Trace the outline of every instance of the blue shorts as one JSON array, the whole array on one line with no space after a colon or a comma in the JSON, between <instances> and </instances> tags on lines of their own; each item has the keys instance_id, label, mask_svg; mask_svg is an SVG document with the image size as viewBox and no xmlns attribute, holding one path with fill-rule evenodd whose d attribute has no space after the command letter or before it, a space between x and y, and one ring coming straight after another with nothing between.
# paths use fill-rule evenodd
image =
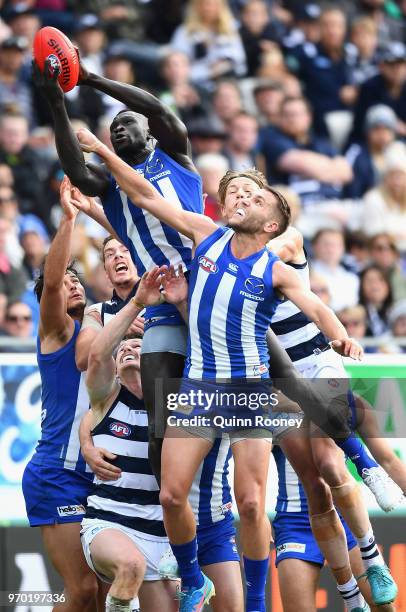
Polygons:
<instances>
[{"instance_id":1,"label":"blue shorts","mask_svg":"<svg viewBox=\"0 0 406 612\"><path fill-rule=\"evenodd\" d=\"M86 474L62 468L39 465L29 462L24 471L22 482L22 487L25 500L27 515L31 527L43 525L76 522L81 522L84 517L87 498L92 492L93 486L93 474Z\"/></svg>"},{"instance_id":2,"label":"blue shorts","mask_svg":"<svg viewBox=\"0 0 406 612\"><path fill-rule=\"evenodd\" d=\"M272 523L274 531L276 552L275 565L277 566L279 562L285 559L294 558L324 566L325 559L314 538L307 513L283 512L285 513L277 513ZM347 538L347 546L349 551L353 549L357 544L348 526L340 516Z\"/></svg>"},{"instance_id":3,"label":"blue shorts","mask_svg":"<svg viewBox=\"0 0 406 612\"><path fill-rule=\"evenodd\" d=\"M234 526L233 515L231 517L205 527L198 527L197 533L198 553L198 562L201 567L212 564L233 561L240 561L236 543L236 531Z\"/></svg>"}]
</instances>

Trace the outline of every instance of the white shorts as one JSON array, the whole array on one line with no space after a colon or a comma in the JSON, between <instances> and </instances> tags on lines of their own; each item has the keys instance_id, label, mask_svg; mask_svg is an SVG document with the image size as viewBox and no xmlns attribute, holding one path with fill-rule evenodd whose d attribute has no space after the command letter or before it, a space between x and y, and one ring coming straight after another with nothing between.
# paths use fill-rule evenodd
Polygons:
<instances>
[{"instance_id":1,"label":"white shorts","mask_svg":"<svg viewBox=\"0 0 406 612\"><path fill-rule=\"evenodd\" d=\"M342 357L332 349L331 349L314 356L294 362L295 367L305 379L310 379L325 378L348 379L349 377L343 365Z\"/></svg>"},{"instance_id":2,"label":"white shorts","mask_svg":"<svg viewBox=\"0 0 406 612\"><path fill-rule=\"evenodd\" d=\"M167 538L153 539L149 539L142 533L119 524L103 520L86 518L82 520L81 538L82 548L88 565L102 581L111 584L112 580L98 572L95 568L91 557L90 546L95 536L99 533L107 529L114 529L123 533L129 537L144 557L146 564L146 568L144 581L152 581L161 580L158 569L158 565L162 555L168 550L169 542Z\"/></svg>"}]
</instances>

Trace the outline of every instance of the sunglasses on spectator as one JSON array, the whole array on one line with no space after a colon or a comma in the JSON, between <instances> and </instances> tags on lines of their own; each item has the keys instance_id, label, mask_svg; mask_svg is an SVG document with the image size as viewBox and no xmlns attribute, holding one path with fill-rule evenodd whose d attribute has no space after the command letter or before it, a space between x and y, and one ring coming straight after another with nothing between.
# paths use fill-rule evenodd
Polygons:
<instances>
[{"instance_id":1,"label":"sunglasses on spectator","mask_svg":"<svg viewBox=\"0 0 406 612\"><path fill-rule=\"evenodd\" d=\"M9 315L6 317L8 321L12 322L16 322L21 321L28 322L32 320L32 317L29 315Z\"/></svg>"}]
</instances>

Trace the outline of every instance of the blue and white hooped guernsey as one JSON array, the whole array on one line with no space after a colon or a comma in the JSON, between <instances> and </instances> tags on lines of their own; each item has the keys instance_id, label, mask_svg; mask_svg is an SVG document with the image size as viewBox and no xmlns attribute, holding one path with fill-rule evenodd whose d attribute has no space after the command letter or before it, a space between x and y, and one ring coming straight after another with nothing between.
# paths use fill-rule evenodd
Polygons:
<instances>
[{"instance_id":1,"label":"blue and white hooped guernsey","mask_svg":"<svg viewBox=\"0 0 406 612\"><path fill-rule=\"evenodd\" d=\"M133 205L125 192L121 191L114 178L111 176L109 189L102 201L105 214L122 242L127 246L140 276L157 265L159 266L173 264L175 268L182 264L184 270L189 270L192 258L192 241L144 210ZM187 211L203 214L202 183L199 175L183 167L161 149L157 147L149 156L146 161L133 167L138 173L143 175L167 201ZM145 316L153 324L184 324L182 317L174 306L169 304L164 304L157 306L149 307Z\"/></svg>"},{"instance_id":2,"label":"blue and white hooped guernsey","mask_svg":"<svg viewBox=\"0 0 406 612\"><path fill-rule=\"evenodd\" d=\"M277 337L282 346L285 348L290 358L294 362L298 362L303 363L318 354L318 349L325 347L327 340L314 323L294 304L289 300L285 300L280 302L273 314L270 327ZM309 270L307 259L303 264L299 264L287 263L298 273L306 287L310 287Z\"/></svg>"},{"instance_id":3,"label":"blue and white hooped guernsey","mask_svg":"<svg viewBox=\"0 0 406 612\"><path fill-rule=\"evenodd\" d=\"M266 332L279 300L273 288L272 273L273 264L280 259L266 248L243 259L238 259L233 256L230 243L235 231L229 228L219 228L197 247L191 270L189 285L189 333L188 350L185 369L185 377L192 379L226 379L267 378L269 359L266 341Z\"/></svg>"}]
</instances>

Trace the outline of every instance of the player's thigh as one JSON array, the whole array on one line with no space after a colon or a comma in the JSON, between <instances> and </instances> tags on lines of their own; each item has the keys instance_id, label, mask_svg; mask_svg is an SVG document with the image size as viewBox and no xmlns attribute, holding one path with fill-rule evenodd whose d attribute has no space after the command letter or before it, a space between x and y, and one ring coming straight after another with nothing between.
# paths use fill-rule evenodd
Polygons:
<instances>
[{"instance_id":1,"label":"player's thigh","mask_svg":"<svg viewBox=\"0 0 406 612\"><path fill-rule=\"evenodd\" d=\"M244 596L242 584L240 564L236 561L229 561L225 562L210 564L202 567L202 571L212 580L215 585L216 595L210 602L213 612L244 612Z\"/></svg>"},{"instance_id":2,"label":"player's thigh","mask_svg":"<svg viewBox=\"0 0 406 612\"><path fill-rule=\"evenodd\" d=\"M360 589L365 599L371 608L372 612L394 612L395 608L393 604L389 604L377 606L373 605L369 583L366 577L362 577L357 580ZM350 562L352 572L355 577L358 577L364 574L364 567L359 548L356 546L349 551Z\"/></svg>"},{"instance_id":3,"label":"player's thigh","mask_svg":"<svg viewBox=\"0 0 406 612\"><path fill-rule=\"evenodd\" d=\"M93 564L96 571L111 580L113 580L119 571L124 568L132 568L142 579L145 571L145 560L143 555L129 536L118 529L104 529L95 535L89 546L90 553Z\"/></svg>"},{"instance_id":4,"label":"player's thigh","mask_svg":"<svg viewBox=\"0 0 406 612\"><path fill-rule=\"evenodd\" d=\"M70 523L65 523L41 526L41 530L44 544L48 555L57 572L63 577L65 587L69 591L72 587L76 589L79 584L84 584L85 579L89 589L94 588L95 594L97 589L97 582L96 577L87 565L83 552L80 539L80 535L81 523L72 522Z\"/></svg>"},{"instance_id":5,"label":"player's thigh","mask_svg":"<svg viewBox=\"0 0 406 612\"><path fill-rule=\"evenodd\" d=\"M258 439L247 439L241 440L231 446L234 460L234 486L236 498L246 495L248 491L260 493L265 496L266 483L268 474L270 455L272 448L272 444L265 439L256 438Z\"/></svg>"},{"instance_id":6,"label":"player's thigh","mask_svg":"<svg viewBox=\"0 0 406 612\"><path fill-rule=\"evenodd\" d=\"M164 389L165 381L169 379L174 379L174 384L176 379L181 379L183 374L185 357L180 354L169 352L151 352L149 353L142 353L141 358L141 374L144 393L144 400L148 411L153 415L156 405L160 406L159 397L155 403L155 390ZM157 378L162 379L162 384L157 384Z\"/></svg>"},{"instance_id":7,"label":"player's thigh","mask_svg":"<svg viewBox=\"0 0 406 612\"><path fill-rule=\"evenodd\" d=\"M161 610L167 612L177 612L179 604L178 600L176 600L176 589L179 581L167 580L158 580L156 581L144 581L139 591L138 595L142 612L156 612Z\"/></svg>"},{"instance_id":8,"label":"player's thigh","mask_svg":"<svg viewBox=\"0 0 406 612\"><path fill-rule=\"evenodd\" d=\"M321 569L319 565L298 559L284 559L278 563L278 577L281 596L284 612L316 612L316 595Z\"/></svg>"}]
</instances>

